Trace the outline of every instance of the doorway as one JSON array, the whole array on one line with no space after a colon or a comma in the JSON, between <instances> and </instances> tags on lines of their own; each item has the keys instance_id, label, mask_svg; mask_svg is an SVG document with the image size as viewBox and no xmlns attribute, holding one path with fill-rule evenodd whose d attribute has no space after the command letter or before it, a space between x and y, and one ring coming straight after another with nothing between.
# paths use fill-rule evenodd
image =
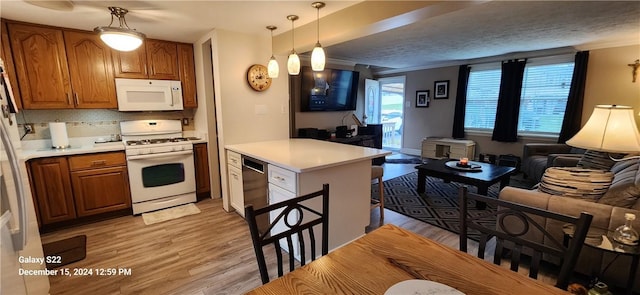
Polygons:
<instances>
[{"instance_id":1,"label":"doorway","mask_svg":"<svg viewBox=\"0 0 640 295\"><path fill-rule=\"evenodd\" d=\"M394 77L382 78L378 80L380 84L380 117L378 122L383 125L383 148L394 150L398 150L402 148L402 141L404 114L405 80L405 76Z\"/></svg>"}]
</instances>

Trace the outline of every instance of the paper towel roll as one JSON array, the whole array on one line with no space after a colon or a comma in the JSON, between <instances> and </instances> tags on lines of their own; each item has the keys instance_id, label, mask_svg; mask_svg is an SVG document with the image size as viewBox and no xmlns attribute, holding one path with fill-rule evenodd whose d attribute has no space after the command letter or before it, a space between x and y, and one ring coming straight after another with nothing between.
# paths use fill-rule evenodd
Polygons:
<instances>
[{"instance_id":1,"label":"paper towel roll","mask_svg":"<svg viewBox=\"0 0 640 295\"><path fill-rule=\"evenodd\" d=\"M67 134L66 123L64 122L50 122L49 127L51 135L52 145L53 148L65 148L69 146L69 142Z\"/></svg>"}]
</instances>

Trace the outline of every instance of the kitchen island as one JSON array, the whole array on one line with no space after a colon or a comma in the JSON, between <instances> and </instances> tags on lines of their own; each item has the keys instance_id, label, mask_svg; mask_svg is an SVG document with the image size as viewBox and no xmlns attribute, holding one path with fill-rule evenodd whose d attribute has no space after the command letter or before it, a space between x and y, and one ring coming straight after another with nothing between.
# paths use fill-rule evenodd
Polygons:
<instances>
[{"instance_id":1,"label":"kitchen island","mask_svg":"<svg viewBox=\"0 0 640 295\"><path fill-rule=\"evenodd\" d=\"M354 240L365 234L365 227L369 224L370 216L371 181L371 160L391 154L391 152L378 149L343 144L311 139L284 139L286 140L267 141L226 146L228 162L238 155L246 156L268 163L269 203L274 203L312 192L320 190L325 182L330 185L329 200L329 251ZM311 205L317 208L322 208L319 203ZM230 178L230 187L233 188L232 178ZM243 208L234 208L239 211Z\"/></svg>"}]
</instances>

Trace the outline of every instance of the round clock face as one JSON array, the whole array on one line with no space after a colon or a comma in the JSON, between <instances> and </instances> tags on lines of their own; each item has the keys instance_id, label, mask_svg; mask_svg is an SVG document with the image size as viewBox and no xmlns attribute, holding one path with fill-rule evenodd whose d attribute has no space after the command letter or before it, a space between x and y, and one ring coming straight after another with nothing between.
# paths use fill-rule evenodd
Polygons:
<instances>
[{"instance_id":1,"label":"round clock face","mask_svg":"<svg viewBox=\"0 0 640 295\"><path fill-rule=\"evenodd\" d=\"M270 87L272 80L268 75L267 67L262 65L256 64L251 66L248 70L247 75L247 80L251 88L257 91L264 91Z\"/></svg>"}]
</instances>

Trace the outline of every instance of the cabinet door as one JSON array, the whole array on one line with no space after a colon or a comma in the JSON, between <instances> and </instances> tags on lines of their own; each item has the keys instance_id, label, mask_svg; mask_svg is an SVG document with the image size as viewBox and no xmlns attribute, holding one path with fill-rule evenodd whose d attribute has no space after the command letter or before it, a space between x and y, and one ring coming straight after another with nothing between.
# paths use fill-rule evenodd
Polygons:
<instances>
[{"instance_id":1,"label":"cabinet door","mask_svg":"<svg viewBox=\"0 0 640 295\"><path fill-rule=\"evenodd\" d=\"M115 77L120 78L133 78L146 79L148 78L146 49L144 42L139 48L133 51L124 52L112 50L114 73Z\"/></svg>"},{"instance_id":2,"label":"cabinet door","mask_svg":"<svg viewBox=\"0 0 640 295\"><path fill-rule=\"evenodd\" d=\"M239 168L232 166L228 165L228 176L230 199L230 204L240 215L244 217L244 196L243 187L242 172Z\"/></svg>"},{"instance_id":3,"label":"cabinet door","mask_svg":"<svg viewBox=\"0 0 640 295\"><path fill-rule=\"evenodd\" d=\"M63 157L54 157L52 158L47 158L31 160L29 164L34 202L38 208L40 215L40 224L44 225L67 220L74 219L76 215L72 192L67 159Z\"/></svg>"},{"instance_id":4,"label":"cabinet door","mask_svg":"<svg viewBox=\"0 0 640 295\"><path fill-rule=\"evenodd\" d=\"M196 191L197 195L210 192L210 178L208 161L208 157L207 144L201 143L203 144L194 144L194 154L196 181Z\"/></svg>"},{"instance_id":5,"label":"cabinet door","mask_svg":"<svg viewBox=\"0 0 640 295\"><path fill-rule=\"evenodd\" d=\"M180 72L180 79L182 83L183 103L184 108L197 108L197 97L194 56L193 45L191 44L182 44L182 43L178 45L178 61Z\"/></svg>"},{"instance_id":6,"label":"cabinet door","mask_svg":"<svg viewBox=\"0 0 640 295\"><path fill-rule=\"evenodd\" d=\"M79 217L87 216L102 213L129 208L131 207L131 201L127 170L125 166L71 172L71 176L76 209Z\"/></svg>"},{"instance_id":7,"label":"cabinet door","mask_svg":"<svg viewBox=\"0 0 640 295\"><path fill-rule=\"evenodd\" d=\"M0 43L3 45L0 47L1 53L1 57L4 62L5 68L3 69L7 72L12 89L13 95L15 99L17 109L22 109L22 105L21 98L19 90L19 86L15 70L15 66L13 62L13 56L11 51L9 38L6 24L3 20L0 25L1 40Z\"/></svg>"},{"instance_id":8,"label":"cabinet door","mask_svg":"<svg viewBox=\"0 0 640 295\"><path fill-rule=\"evenodd\" d=\"M74 108L71 99L71 89L69 73L62 31L57 29L10 23L8 25L11 44L24 109L51 109Z\"/></svg>"},{"instance_id":9,"label":"cabinet door","mask_svg":"<svg viewBox=\"0 0 640 295\"><path fill-rule=\"evenodd\" d=\"M289 200L296 197L296 194L280 187L272 183L269 183L269 205L275 204L284 201ZM281 220L277 223L276 223L271 231L271 235L275 235L290 228L285 225L283 220ZM294 253L294 257L300 261L300 250L298 244L298 239L296 234L292 235ZM298 214L295 210L290 212L288 216L290 224L295 224L298 218ZM283 209L279 209L270 212L270 222L274 222L276 217L283 211ZM286 240L281 240L280 243L281 247L287 252L288 246Z\"/></svg>"},{"instance_id":10,"label":"cabinet door","mask_svg":"<svg viewBox=\"0 0 640 295\"><path fill-rule=\"evenodd\" d=\"M149 79L172 80L180 80L178 61L177 45L175 42L147 39L146 42L146 51L148 68L149 72L148 73Z\"/></svg>"},{"instance_id":11,"label":"cabinet door","mask_svg":"<svg viewBox=\"0 0 640 295\"><path fill-rule=\"evenodd\" d=\"M64 36L75 105L76 108L117 108L117 104L111 49L101 40L97 34L71 31L65 31Z\"/></svg>"}]
</instances>

